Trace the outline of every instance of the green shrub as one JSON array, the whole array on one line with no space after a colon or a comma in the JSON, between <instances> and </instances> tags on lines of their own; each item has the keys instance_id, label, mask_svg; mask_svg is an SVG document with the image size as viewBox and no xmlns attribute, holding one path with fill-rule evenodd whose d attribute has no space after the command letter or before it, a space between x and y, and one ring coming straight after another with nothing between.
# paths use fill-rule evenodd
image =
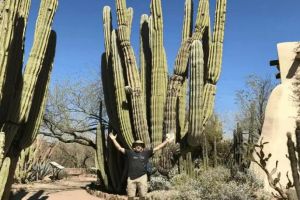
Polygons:
<instances>
[{"instance_id":1,"label":"green shrub","mask_svg":"<svg viewBox=\"0 0 300 200\"><path fill-rule=\"evenodd\" d=\"M234 176L231 177L230 170L222 167L214 168L205 171L201 170L199 175L198 175L197 179L193 179L184 174L180 174L172 178L171 181L173 188L174 189L179 191L179 195L175 199L192 199L215 200L245 200L266 199L270 199L270 196L262 192L262 184L258 181L249 173L238 173Z\"/></svg>"}]
</instances>

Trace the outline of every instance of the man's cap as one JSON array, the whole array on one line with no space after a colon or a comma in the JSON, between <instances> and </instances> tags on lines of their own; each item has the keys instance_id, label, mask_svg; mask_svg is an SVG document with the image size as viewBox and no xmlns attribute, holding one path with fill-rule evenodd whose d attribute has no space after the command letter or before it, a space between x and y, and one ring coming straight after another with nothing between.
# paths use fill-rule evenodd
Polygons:
<instances>
[{"instance_id":1,"label":"man's cap","mask_svg":"<svg viewBox=\"0 0 300 200\"><path fill-rule=\"evenodd\" d=\"M137 140L132 143L132 147L138 146L142 146L144 148L145 147L145 143L141 140Z\"/></svg>"}]
</instances>

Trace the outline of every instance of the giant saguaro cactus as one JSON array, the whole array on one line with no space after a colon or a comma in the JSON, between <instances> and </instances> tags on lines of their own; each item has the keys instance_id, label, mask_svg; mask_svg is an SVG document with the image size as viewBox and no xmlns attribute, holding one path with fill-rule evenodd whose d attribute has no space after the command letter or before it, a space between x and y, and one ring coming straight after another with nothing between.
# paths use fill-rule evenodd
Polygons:
<instances>
[{"instance_id":1,"label":"giant saguaro cactus","mask_svg":"<svg viewBox=\"0 0 300 200\"><path fill-rule=\"evenodd\" d=\"M136 58L130 40L132 17L132 9L126 7L126 0L116 0L117 17L118 27L113 30L111 19L111 9L106 5L103 10L103 18L105 42L105 53L102 57L102 77L105 100L111 127L119 135L117 139L126 147L130 148L133 139L143 139L147 147L155 146L161 143L166 133L175 132L177 142L187 141L189 146L201 146L204 128L207 121L213 112L214 98L216 90L216 84L220 75L222 55L226 4L226 0L217 0L213 37L211 35L209 9L209 0L199 0L196 22L193 31L193 0L186 0L181 46L177 55L174 68L174 74L168 79L166 53L163 43L163 17L161 0L151 0L150 15L143 14L140 23L140 72L139 74ZM186 103L188 83L190 92L188 107ZM186 108L189 108L189 114L186 119ZM181 141L184 137L188 139Z\"/></svg>"},{"instance_id":2,"label":"giant saguaro cactus","mask_svg":"<svg viewBox=\"0 0 300 200\"><path fill-rule=\"evenodd\" d=\"M1 178L0 187L0 200L8 199L10 185L11 185L13 176L18 159L21 150L29 146L34 140L40 124L43 113L45 102L45 98L54 57L56 38L55 32L50 29L57 6L57 0L42 0L36 25L33 45L23 74L23 57L25 32L31 0L5 0L0 2L0 36L0 114L1 132L0 137L2 141L0 147L1 156L0 157Z\"/></svg>"}]
</instances>

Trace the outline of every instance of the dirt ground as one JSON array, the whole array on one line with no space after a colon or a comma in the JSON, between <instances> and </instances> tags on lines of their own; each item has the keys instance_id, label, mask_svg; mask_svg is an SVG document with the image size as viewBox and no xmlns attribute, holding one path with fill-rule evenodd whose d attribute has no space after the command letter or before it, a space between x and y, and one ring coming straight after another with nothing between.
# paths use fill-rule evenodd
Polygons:
<instances>
[{"instance_id":1,"label":"dirt ground","mask_svg":"<svg viewBox=\"0 0 300 200\"><path fill-rule=\"evenodd\" d=\"M89 177L73 177L68 179L54 182L50 181L27 184L16 184L12 186L12 194L10 200L101 200L101 198L94 197L86 192L85 187L87 185L93 181L95 181L95 178Z\"/></svg>"}]
</instances>

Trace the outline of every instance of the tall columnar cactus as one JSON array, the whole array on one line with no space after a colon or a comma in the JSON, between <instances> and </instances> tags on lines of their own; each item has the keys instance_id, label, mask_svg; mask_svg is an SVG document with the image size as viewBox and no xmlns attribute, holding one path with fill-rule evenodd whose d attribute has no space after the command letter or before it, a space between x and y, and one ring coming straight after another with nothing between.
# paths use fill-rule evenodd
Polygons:
<instances>
[{"instance_id":1,"label":"tall columnar cactus","mask_svg":"<svg viewBox=\"0 0 300 200\"><path fill-rule=\"evenodd\" d=\"M183 138L187 132L188 124L186 118L186 108L188 84L188 80L189 79L185 78L182 85L180 92L178 96L178 116L177 114L178 122L178 132L180 133L180 137ZM185 3L184 20L182 32L182 43L183 43L188 39L190 38L192 33L193 19L193 4L192 0L187 0Z\"/></svg>"},{"instance_id":2,"label":"tall columnar cactus","mask_svg":"<svg viewBox=\"0 0 300 200\"><path fill-rule=\"evenodd\" d=\"M151 0L151 14L152 18L151 35L151 49L152 55L151 78L151 97L150 106L151 110L150 115L150 128L152 143L153 146L156 146L161 143L162 137L164 113L163 113L166 100L166 95L168 72L167 73L166 57L164 56L163 35L163 20L161 4L161 0Z\"/></svg>"},{"instance_id":3,"label":"tall columnar cactus","mask_svg":"<svg viewBox=\"0 0 300 200\"><path fill-rule=\"evenodd\" d=\"M181 46L177 55L174 68L174 74L168 79L166 52L164 47L163 26L163 16L161 4L161 0L151 0L150 9L150 15L143 14L140 21L140 74L130 39L133 9L126 7L126 0L116 0L117 21L118 26L114 31L112 26L111 9L106 5L103 10L103 17L105 52L102 58L102 78L104 90L105 101L110 121L110 128L118 134L117 138L124 147L130 148L133 139L143 139L147 147L152 147L162 142L166 133L174 132L176 136L176 141L192 147L201 146L205 124L213 112L214 98L216 90L216 84L220 74L222 55L226 4L226 0L217 0L214 28L213 34L211 37L209 9L209 0L199 0L196 22L193 29L193 0L186 0ZM189 103L186 105L188 84L190 90ZM188 107L189 112L185 112ZM186 119L186 113L189 114Z\"/></svg>"},{"instance_id":4,"label":"tall columnar cactus","mask_svg":"<svg viewBox=\"0 0 300 200\"><path fill-rule=\"evenodd\" d=\"M0 199L7 199L9 194L9 190L20 152L34 141L43 113L46 93L54 57L56 38L55 32L50 29L57 6L57 0L42 0L36 25L33 45L24 71L23 68L23 58L25 33L31 0L6 0L1 2L0 11L1 15L0 26L0 111L1 135L2 140L5 135L4 146L1 145L2 154L0 162L1 173L0 194Z\"/></svg>"},{"instance_id":5,"label":"tall columnar cactus","mask_svg":"<svg viewBox=\"0 0 300 200\"><path fill-rule=\"evenodd\" d=\"M130 29L128 18L126 4L126 0L116 0L117 13L118 29L118 38L120 42L121 54L124 58L125 62L125 69L127 76L127 82L130 89L129 95L132 107L132 112L133 130L137 137L138 138L143 140L148 148L150 144L150 140L147 122L146 117L146 113L145 108L143 105L144 98L142 93L140 79L138 71L137 64L134 53L133 49L130 43L130 32L129 27Z\"/></svg>"},{"instance_id":6,"label":"tall columnar cactus","mask_svg":"<svg viewBox=\"0 0 300 200\"><path fill-rule=\"evenodd\" d=\"M104 185L104 187L108 188L109 184L108 185L108 180L107 171L105 163L106 158L105 145L105 140L104 129L102 123L100 122L97 128L96 135L96 147L97 145L96 152L95 161L97 169L98 169L97 174L100 184ZM99 116L102 117L102 103L101 101L100 108L100 112Z\"/></svg>"}]
</instances>

